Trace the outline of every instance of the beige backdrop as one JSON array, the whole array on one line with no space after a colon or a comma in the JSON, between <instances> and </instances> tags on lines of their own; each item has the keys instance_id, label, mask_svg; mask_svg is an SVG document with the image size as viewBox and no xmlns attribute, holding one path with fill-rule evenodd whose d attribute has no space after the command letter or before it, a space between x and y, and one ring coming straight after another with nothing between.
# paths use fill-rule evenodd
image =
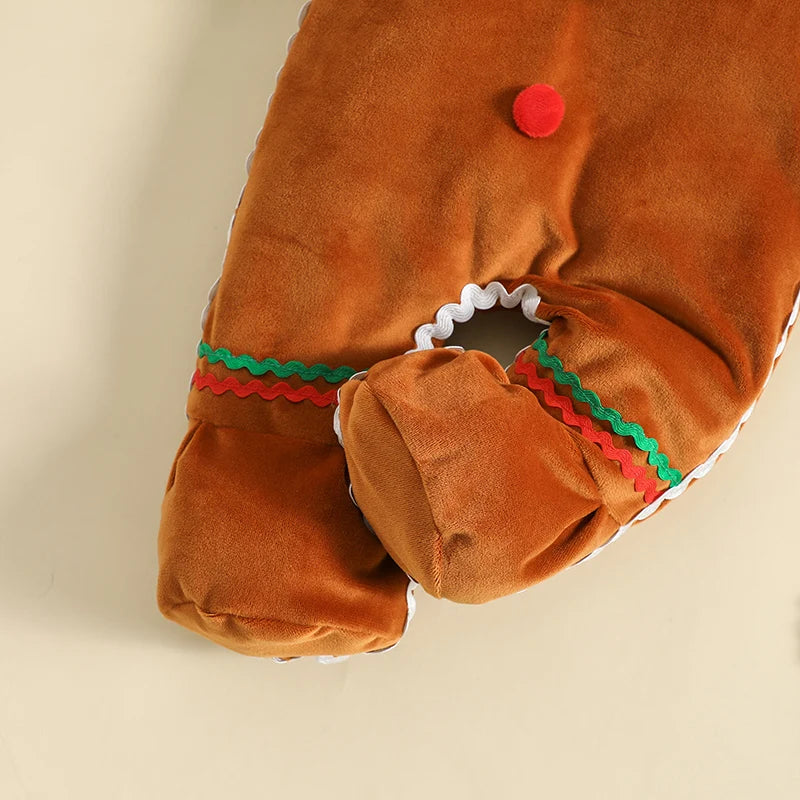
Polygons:
<instances>
[{"instance_id":1,"label":"beige backdrop","mask_svg":"<svg viewBox=\"0 0 800 800\"><path fill-rule=\"evenodd\" d=\"M243 167L295 22L300 0L78 0L72 3L0 1L0 160L3 302L0 330L3 353L0 567L0 799L157 800L291 796L299 798L556 798L784 800L800 798L800 456L800 340L795 336L756 414L730 455L687 495L590 562L522 595L474 609L419 597L419 611L406 639L392 653L325 667L309 662L277 665L228 653L159 618L155 605L155 541L162 488L185 423L182 413L206 290L218 273L228 220L243 178Z\"/></svg>"}]
</instances>

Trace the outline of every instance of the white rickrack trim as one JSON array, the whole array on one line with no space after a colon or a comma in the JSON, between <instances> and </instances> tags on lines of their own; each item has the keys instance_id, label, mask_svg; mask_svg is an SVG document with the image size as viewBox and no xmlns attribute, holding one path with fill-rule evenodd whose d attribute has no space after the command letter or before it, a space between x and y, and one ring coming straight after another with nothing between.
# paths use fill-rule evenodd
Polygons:
<instances>
[{"instance_id":1,"label":"white rickrack trim","mask_svg":"<svg viewBox=\"0 0 800 800\"><path fill-rule=\"evenodd\" d=\"M469 283L462 288L459 302L446 304L440 307L435 315L435 322L422 324L416 329L414 335L415 346L405 354L434 349L433 339L444 341L454 333L454 322L462 323L469 321L477 310L488 310L500 303L502 307L507 309L520 307L525 318L532 322L549 327L551 323L536 315L541 299L536 287L530 284L523 284L509 294L503 284L493 280L484 287L477 284ZM333 420L333 428L340 445L343 445L340 417L340 390L338 390ZM351 376L348 380L362 380L367 373L366 369ZM464 350L459 346L448 346L447 349Z\"/></svg>"},{"instance_id":2,"label":"white rickrack trim","mask_svg":"<svg viewBox=\"0 0 800 800\"><path fill-rule=\"evenodd\" d=\"M523 314L529 321L549 326L549 322L538 317L536 313L541 299L535 287L530 284L523 284L509 294L501 282L492 281L484 287L471 283L465 285L461 291L460 302L445 304L436 312L434 323L427 323L418 327L414 334L415 347L408 353L433 349L433 340L447 340L454 332L454 322L464 323L473 317L475 310L487 310L494 307L499 302L502 307L507 309L520 306Z\"/></svg>"},{"instance_id":3,"label":"white rickrack trim","mask_svg":"<svg viewBox=\"0 0 800 800\"><path fill-rule=\"evenodd\" d=\"M444 341L454 333L454 322L462 323L471 320L476 310L487 310L493 308L499 301L502 307L508 309L520 306L524 316L530 321L549 327L550 322L539 318L536 313L541 300L536 288L530 284L522 284L510 294L500 282L492 281L484 287L470 283L465 285L462 289L459 303L449 303L440 307L435 315L435 322L422 324L416 329L414 335L415 346L405 354L434 349L433 339ZM333 420L333 428L340 445L343 445L340 417L340 390L338 390ZM362 380L367 373L366 369L351 376L348 380ZM448 349L464 350L460 346L448 346Z\"/></svg>"},{"instance_id":4,"label":"white rickrack trim","mask_svg":"<svg viewBox=\"0 0 800 800\"><path fill-rule=\"evenodd\" d=\"M624 525L605 543L574 564L574 567L595 557L610 544L617 540L635 524L649 517L656 512L665 501L675 499L684 493L695 480L705 477L711 470L719 458L732 447L745 423L749 420L757 403L757 399L747 410L739 421L730 436L718 446L708 458L685 476L681 483L667 490ZM788 321L780 340L771 366L763 387L763 391L772 375L778 359L784 351L790 330L797 320L800 310L800 292L798 292Z\"/></svg>"}]
</instances>

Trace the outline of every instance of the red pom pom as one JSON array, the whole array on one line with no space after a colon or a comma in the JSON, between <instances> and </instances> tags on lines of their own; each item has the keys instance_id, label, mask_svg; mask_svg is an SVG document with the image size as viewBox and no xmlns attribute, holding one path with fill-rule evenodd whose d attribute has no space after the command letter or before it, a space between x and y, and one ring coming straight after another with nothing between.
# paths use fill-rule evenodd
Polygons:
<instances>
[{"instance_id":1,"label":"red pom pom","mask_svg":"<svg viewBox=\"0 0 800 800\"><path fill-rule=\"evenodd\" d=\"M522 133L534 138L547 137L556 131L562 122L565 111L564 101L558 92L551 86L543 84L535 84L525 89L518 94L513 105L513 116L516 126Z\"/></svg>"}]
</instances>

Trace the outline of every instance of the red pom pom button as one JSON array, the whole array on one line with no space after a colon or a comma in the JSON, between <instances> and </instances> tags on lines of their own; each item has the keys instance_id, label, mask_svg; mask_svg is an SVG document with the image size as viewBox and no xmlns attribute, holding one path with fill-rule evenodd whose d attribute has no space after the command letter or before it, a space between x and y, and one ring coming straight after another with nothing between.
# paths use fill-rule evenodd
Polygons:
<instances>
[{"instance_id":1,"label":"red pom pom button","mask_svg":"<svg viewBox=\"0 0 800 800\"><path fill-rule=\"evenodd\" d=\"M553 87L545 84L536 84L526 88L518 94L514 102L512 113L517 128L526 135L533 138L547 137L554 133L560 125L564 117L565 107L562 97Z\"/></svg>"}]
</instances>

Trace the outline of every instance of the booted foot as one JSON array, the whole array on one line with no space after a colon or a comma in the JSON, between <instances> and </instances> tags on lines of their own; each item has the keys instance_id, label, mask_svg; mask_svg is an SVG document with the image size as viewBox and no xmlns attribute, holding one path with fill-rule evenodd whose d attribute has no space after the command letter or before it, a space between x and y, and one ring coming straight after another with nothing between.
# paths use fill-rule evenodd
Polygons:
<instances>
[{"instance_id":1,"label":"booted foot","mask_svg":"<svg viewBox=\"0 0 800 800\"><path fill-rule=\"evenodd\" d=\"M306 655L342 655L382 649L397 643L405 627L407 576L390 560L380 542L369 532L348 495L344 479L344 457L338 445L318 443L194 422L178 455L164 502L159 541L160 571L158 595L160 609L168 617L229 648L248 655L287 658Z\"/></svg>"}]
</instances>

